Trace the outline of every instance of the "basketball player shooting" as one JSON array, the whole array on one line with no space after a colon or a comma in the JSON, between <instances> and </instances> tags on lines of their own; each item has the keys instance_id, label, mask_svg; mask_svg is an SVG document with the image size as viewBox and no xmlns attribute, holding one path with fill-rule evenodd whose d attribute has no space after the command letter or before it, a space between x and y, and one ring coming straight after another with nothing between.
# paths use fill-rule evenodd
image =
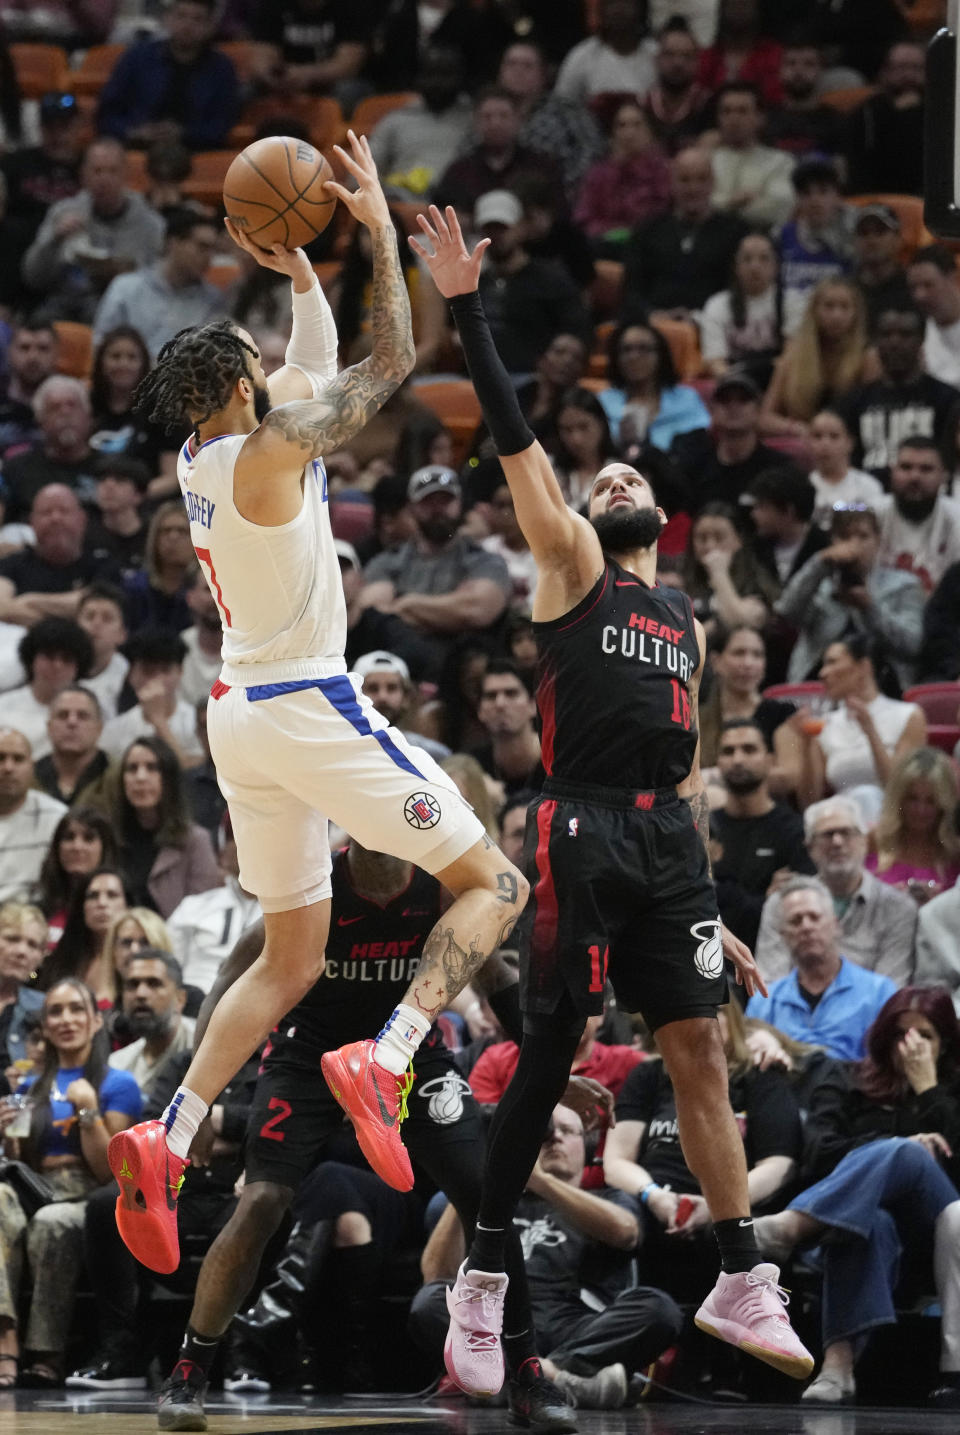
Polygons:
<instances>
[{"instance_id":1,"label":"basketball player shooting","mask_svg":"<svg viewBox=\"0 0 960 1435\"><path fill-rule=\"evenodd\" d=\"M719 921L707 853L708 807L700 773L697 698L706 643L687 596L656 582L657 538L666 519L644 474L623 462L608 463L592 482L586 519L568 509L545 452L529 430L494 345L476 288L487 239L467 252L454 210L417 217L428 245L410 240L452 308L470 373L539 574L532 616L540 654L539 702L546 783L528 815L524 860L533 895L520 925L524 1034L518 1066L493 1118L481 1204L472 1246L447 1301L452 1318L445 1351L448 1372L465 1390L490 1389L489 1339L501 1332L505 1238L588 1016L601 1012L604 982L609 975L622 1008L641 1012L659 1047L674 1088L683 1153L703 1192L718 1240L723 1272L695 1318L699 1327L799 1379L808 1375L814 1362L789 1325L777 1267L762 1262L751 1219L744 1149L729 1102L727 1069L716 1013L727 997L724 955L749 993L764 986L751 954Z\"/></svg>"},{"instance_id":2,"label":"basketball player shooting","mask_svg":"<svg viewBox=\"0 0 960 1435\"><path fill-rule=\"evenodd\" d=\"M221 1001L182 1084L160 1120L134 1126L109 1147L109 1163L120 1188L116 1217L123 1240L143 1264L168 1273L179 1265L176 1201L191 1142L213 1098L322 974L331 894L328 818L364 845L416 864L440 880L456 899L428 936L416 975L377 1039L357 1042L324 1056L324 1072L336 1098L353 1120L361 1147L377 1173L398 1190L413 1186L412 1168L399 1132L408 1064L437 1016L505 939L527 899L526 881L490 840L448 776L379 715L345 671L345 605L330 523L323 456L348 442L401 384L415 362L410 310L391 219L367 141L352 134L339 156L358 186L352 192L332 180L326 186L371 233L373 256L373 346L368 359L338 374L333 317L303 251L260 250L232 228L233 238L264 265L291 276L294 324L284 366L267 380L252 336L227 320L184 331L162 349L156 367L140 386L137 401L168 427L188 417L195 431L178 458L178 475L196 552L221 613L223 669L209 699L207 735L238 846L241 884L261 901L265 926L264 951Z\"/></svg>"}]
</instances>

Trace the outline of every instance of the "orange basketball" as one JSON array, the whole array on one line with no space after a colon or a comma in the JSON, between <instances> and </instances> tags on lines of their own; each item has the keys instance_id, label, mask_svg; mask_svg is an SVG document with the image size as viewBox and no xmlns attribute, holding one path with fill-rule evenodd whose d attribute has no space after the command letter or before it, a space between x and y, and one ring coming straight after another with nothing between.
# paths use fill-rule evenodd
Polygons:
<instances>
[{"instance_id":1,"label":"orange basketball","mask_svg":"<svg viewBox=\"0 0 960 1435\"><path fill-rule=\"evenodd\" d=\"M327 159L308 142L285 136L275 136L259 140L245 148L231 163L224 181L223 197L226 214L251 241L265 249L277 242L291 249L306 244L324 230L332 218L336 201L323 187L324 182L334 176Z\"/></svg>"}]
</instances>

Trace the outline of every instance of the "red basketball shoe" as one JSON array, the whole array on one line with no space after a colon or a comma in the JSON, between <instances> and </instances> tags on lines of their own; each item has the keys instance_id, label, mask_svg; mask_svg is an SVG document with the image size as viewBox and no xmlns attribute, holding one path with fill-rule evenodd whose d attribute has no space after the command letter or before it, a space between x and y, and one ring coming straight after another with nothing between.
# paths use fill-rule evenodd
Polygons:
<instances>
[{"instance_id":1,"label":"red basketball shoe","mask_svg":"<svg viewBox=\"0 0 960 1435\"><path fill-rule=\"evenodd\" d=\"M375 1041L366 1039L323 1054L321 1062L323 1074L333 1095L353 1123L360 1147L374 1171L392 1188L402 1191L411 1190L414 1184L411 1164L400 1135L400 1125L406 1115L406 1098L412 1082L412 1074L396 1076L374 1061Z\"/></svg>"},{"instance_id":2,"label":"red basketball shoe","mask_svg":"<svg viewBox=\"0 0 960 1435\"><path fill-rule=\"evenodd\" d=\"M149 1268L161 1273L171 1273L177 1269L180 1260L177 1226L177 1201L188 1161L172 1154L167 1147L165 1126L160 1120L139 1124L114 1136L108 1145L108 1162L121 1191L116 1204L117 1226L122 1239L135 1258Z\"/></svg>"}]
</instances>

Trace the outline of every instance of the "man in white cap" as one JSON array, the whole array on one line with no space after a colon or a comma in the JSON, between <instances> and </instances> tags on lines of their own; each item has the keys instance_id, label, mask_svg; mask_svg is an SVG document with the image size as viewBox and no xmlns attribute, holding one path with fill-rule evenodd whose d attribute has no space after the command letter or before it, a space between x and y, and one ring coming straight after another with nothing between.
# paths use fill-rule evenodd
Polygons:
<instances>
[{"instance_id":1,"label":"man in white cap","mask_svg":"<svg viewBox=\"0 0 960 1435\"><path fill-rule=\"evenodd\" d=\"M380 714L393 726L398 728L412 745L423 748L438 762L451 755L450 748L436 740L409 729L404 725L410 715L414 692L408 666L402 657L381 648L362 655L353 665L353 670L363 681L363 691Z\"/></svg>"}]
</instances>

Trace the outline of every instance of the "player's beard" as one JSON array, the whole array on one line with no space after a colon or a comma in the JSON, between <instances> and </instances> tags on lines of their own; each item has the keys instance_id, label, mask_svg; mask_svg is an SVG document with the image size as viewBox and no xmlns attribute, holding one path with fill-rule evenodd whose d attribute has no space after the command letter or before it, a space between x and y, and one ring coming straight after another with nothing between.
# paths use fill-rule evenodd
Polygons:
<instances>
[{"instance_id":1,"label":"player's beard","mask_svg":"<svg viewBox=\"0 0 960 1435\"><path fill-rule=\"evenodd\" d=\"M262 423L272 408L270 393L266 385L254 385L254 412L258 424Z\"/></svg>"},{"instance_id":2,"label":"player's beard","mask_svg":"<svg viewBox=\"0 0 960 1435\"><path fill-rule=\"evenodd\" d=\"M591 521L603 549L614 554L624 554L642 549L647 549L655 545L662 530L662 522L657 510L649 508L628 510L624 505L596 516Z\"/></svg>"}]
</instances>

